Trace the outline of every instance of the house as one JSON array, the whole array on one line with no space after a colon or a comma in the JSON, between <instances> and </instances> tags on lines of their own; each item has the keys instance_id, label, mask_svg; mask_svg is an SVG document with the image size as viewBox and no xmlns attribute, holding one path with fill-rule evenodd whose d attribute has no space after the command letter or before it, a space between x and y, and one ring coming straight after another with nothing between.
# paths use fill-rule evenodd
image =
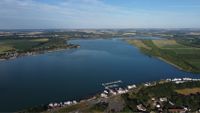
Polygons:
<instances>
[{"instance_id":1,"label":"house","mask_svg":"<svg viewBox=\"0 0 200 113\"><path fill-rule=\"evenodd\" d=\"M72 102L73 104L77 104L77 101L73 100Z\"/></svg>"},{"instance_id":2,"label":"house","mask_svg":"<svg viewBox=\"0 0 200 113\"><path fill-rule=\"evenodd\" d=\"M119 88L117 91L118 94L123 94L129 91L126 89Z\"/></svg>"},{"instance_id":3,"label":"house","mask_svg":"<svg viewBox=\"0 0 200 113\"><path fill-rule=\"evenodd\" d=\"M66 101L68 102L64 102L64 105L71 105L73 103L70 101Z\"/></svg>"},{"instance_id":4,"label":"house","mask_svg":"<svg viewBox=\"0 0 200 113\"><path fill-rule=\"evenodd\" d=\"M160 102L167 102L167 98L165 97L161 98L159 98Z\"/></svg>"},{"instance_id":5,"label":"house","mask_svg":"<svg viewBox=\"0 0 200 113\"><path fill-rule=\"evenodd\" d=\"M127 88L130 89L136 88L136 85L128 85Z\"/></svg>"},{"instance_id":6,"label":"house","mask_svg":"<svg viewBox=\"0 0 200 113\"><path fill-rule=\"evenodd\" d=\"M114 95L118 94L116 92L110 89L110 91L109 89L110 94Z\"/></svg>"},{"instance_id":7,"label":"house","mask_svg":"<svg viewBox=\"0 0 200 113\"><path fill-rule=\"evenodd\" d=\"M148 110L141 104L139 104L138 106L137 104L137 109L140 111L146 112L144 111Z\"/></svg>"},{"instance_id":8,"label":"house","mask_svg":"<svg viewBox=\"0 0 200 113\"><path fill-rule=\"evenodd\" d=\"M175 81L176 84L180 84L186 82L184 81Z\"/></svg>"},{"instance_id":9,"label":"house","mask_svg":"<svg viewBox=\"0 0 200 113\"><path fill-rule=\"evenodd\" d=\"M103 93L102 92L100 96L103 98L107 98L108 97L107 94Z\"/></svg>"},{"instance_id":10,"label":"house","mask_svg":"<svg viewBox=\"0 0 200 113\"><path fill-rule=\"evenodd\" d=\"M155 101L155 98L151 98L152 101Z\"/></svg>"},{"instance_id":11,"label":"house","mask_svg":"<svg viewBox=\"0 0 200 113\"><path fill-rule=\"evenodd\" d=\"M182 79L180 78L175 78L171 80L175 82L176 81L182 81Z\"/></svg>"},{"instance_id":12,"label":"house","mask_svg":"<svg viewBox=\"0 0 200 113\"><path fill-rule=\"evenodd\" d=\"M56 107L60 105L58 103L53 103L55 104L52 106Z\"/></svg>"},{"instance_id":13,"label":"house","mask_svg":"<svg viewBox=\"0 0 200 113\"><path fill-rule=\"evenodd\" d=\"M53 107L54 107L53 103L50 103L48 106L52 108Z\"/></svg>"},{"instance_id":14,"label":"house","mask_svg":"<svg viewBox=\"0 0 200 113\"><path fill-rule=\"evenodd\" d=\"M151 83L145 83L144 86L149 87L147 86L151 86Z\"/></svg>"},{"instance_id":15,"label":"house","mask_svg":"<svg viewBox=\"0 0 200 113\"><path fill-rule=\"evenodd\" d=\"M191 78L183 78L184 81L191 81L193 79Z\"/></svg>"},{"instance_id":16,"label":"house","mask_svg":"<svg viewBox=\"0 0 200 113\"><path fill-rule=\"evenodd\" d=\"M103 91L105 92L103 93L108 94L108 91L106 90Z\"/></svg>"}]
</instances>

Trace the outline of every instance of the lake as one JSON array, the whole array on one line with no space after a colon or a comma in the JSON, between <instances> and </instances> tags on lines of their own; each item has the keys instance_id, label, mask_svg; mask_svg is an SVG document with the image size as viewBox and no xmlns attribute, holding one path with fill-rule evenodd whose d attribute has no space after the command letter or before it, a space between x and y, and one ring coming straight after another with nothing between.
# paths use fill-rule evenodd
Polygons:
<instances>
[{"instance_id":1,"label":"lake","mask_svg":"<svg viewBox=\"0 0 200 113\"><path fill-rule=\"evenodd\" d=\"M47 104L51 102L57 102L69 100L78 100L95 94L103 90L102 83L114 81L119 80L123 80L123 85L132 84L168 78L181 77L189 77L196 78L200 77L200 74L194 74L181 71L166 63L156 58L147 56L142 53L135 47L120 39L97 39L93 40L71 40L70 42L75 44L79 44L81 47L77 49L73 49L43 54L35 56L29 56L18 58L13 60L5 61L0 61L0 111L15 111L34 106L34 105Z\"/></svg>"}]
</instances>

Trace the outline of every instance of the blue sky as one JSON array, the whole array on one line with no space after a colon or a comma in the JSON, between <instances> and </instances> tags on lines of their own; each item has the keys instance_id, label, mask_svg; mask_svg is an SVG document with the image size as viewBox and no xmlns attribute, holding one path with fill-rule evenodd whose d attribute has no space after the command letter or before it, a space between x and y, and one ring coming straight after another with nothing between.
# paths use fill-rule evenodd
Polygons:
<instances>
[{"instance_id":1,"label":"blue sky","mask_svg":"<svg viewBox=\"0 0 200 113\"><path fill-rule=\"evenodd\" d=\"M0 29L37 29L60 28L200 28L200 0L0 0Z\"/></svg>"}]
</instances>

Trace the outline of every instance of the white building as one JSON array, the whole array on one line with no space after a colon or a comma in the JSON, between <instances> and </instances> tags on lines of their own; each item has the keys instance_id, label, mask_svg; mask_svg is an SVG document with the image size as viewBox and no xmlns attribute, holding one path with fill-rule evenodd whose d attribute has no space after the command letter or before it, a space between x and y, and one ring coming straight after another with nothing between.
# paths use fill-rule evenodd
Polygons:
<instances>
[{"instance_id":1,"label":"white building","mask_svg":"<svg viewBox=\"0 0 200 113\"><path fill-rule=\"evenodd\" d=\"M77 101L73 100L72 102L73 104L77 104Z\"/></svg>"},{"instance_id":2,"label":"white building","mask_svg":"<svg viewBox=\"0 0 200 113\"><path fill-rule=\"evenodd\" d=\"M166 102L167 100L167 98L166 97L158 99L162 102Z\"/></svg>"},{"instance_id":3,"label":"white building","mask_svg":"<svg viewBox=\"0 0 200 113\"><path fill-rule=\"evenodd\" d=\"M68 102L64 102L64 105L71 105L73 103L70 101L66 101Z\"/></svg>"},{"instance_id":4,"label":"white building","mask_svg":"<svg viewBox=\"0 0 200 113\"><path fill-rule=\"evenodd\" d=\"M120 88L117 90L118 95L119 94L123 94L127 92L128 92L128 90Z\"/></svg>"},{"instance_id":5,"label":"white building","mask_svg":"<svg viewBox=\"0 0 200 113\"><path fill-rule=\"evenodd\" d=\"M107 98L108 97L107 94L103 93L102 92L100 96L103 98Z\"/></svg>"},{"instance_id":6,"label":"white building","mask_svg":"<svg viewBox=\"0 0 200 113\"><path fill-rule=\"evenodd\" d=\"M110 89L110 91L109 89L110 94L114 95L118 94L116 92Z\"/></svg>"},{"instance_id":7,"label":"white building","mask_svg":"<svg viewBox=\"0 0 200 113\"><path fill-rule=\"evenodd\" d=\"M53 103L51 103L47 106L51 107L54 107Z\"/></svg>"},{"instance_id":8,"label":"white building","mask_svg":"<svg viewBox=\"0 0 200 113\"><path fill-rule=\"evenodd\" d=\"M108 94L108 91L106 90L103 91L105 92L103 93Z\"/></svg>"},{"instance_id":9,"label":"white building","mask_svg":"<svg viewBox=\"0 0 200 113\"><path fill-rule=\"evenodd\" d=\"M128 85L127 88L130 89L136 88L136 85Z\"/></svg>"}]
</instances>

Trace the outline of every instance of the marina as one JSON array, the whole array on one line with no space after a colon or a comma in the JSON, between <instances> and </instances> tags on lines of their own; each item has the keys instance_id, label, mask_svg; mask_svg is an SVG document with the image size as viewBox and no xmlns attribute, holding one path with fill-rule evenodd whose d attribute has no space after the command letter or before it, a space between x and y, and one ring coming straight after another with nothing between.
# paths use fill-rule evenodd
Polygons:
<instances>
[{"instance_id":1,"label":"marina","mask_svg":"<svg viewBox=\"0 0 200 113\"><path fill-rule=\"evenodd\" d=\"M106 89L114 88L115 86L115 88L120 86L118 85L122 83L124 83L120 80L116 81L106 83L102 83L102 86Z\"/></svg>"}]
</instances>

